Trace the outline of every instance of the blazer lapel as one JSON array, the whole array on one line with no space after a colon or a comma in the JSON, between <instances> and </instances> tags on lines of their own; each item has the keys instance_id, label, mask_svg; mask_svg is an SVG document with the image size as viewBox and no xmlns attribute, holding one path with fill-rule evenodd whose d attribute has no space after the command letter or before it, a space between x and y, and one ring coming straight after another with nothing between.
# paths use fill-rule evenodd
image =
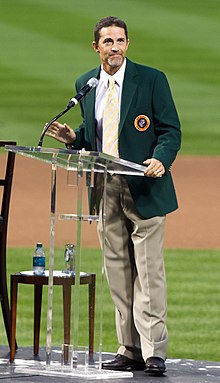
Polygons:
<instances>
[{"instance_id":1,"label":"blazer lapel","mask_svg":"<svg viewBox=\"0 0 220 383\"><path fill-rule=\"evenodd\" d=\"M137 72L135 66L131 61L127 59L125 74L124 80L123 83L123 87L121 103L120 123L119 126L119 136L120 134L122 129L133 98L138 85L137 86L137 82L135 79L137 75Z\"/></svg>"},{"instance_id":2,"label":"blazer lapel","mask_svg":"<svg viewBox=\"0 0 220 383\"><path fill-rule=\"evenodd\" d=\"M96 128L95 123L95 100L96 88L94 88L87 94L86 98L86 102L87 106L85 109L85 118L86 124L88 129L89 139L92 144L92 150L96 150L95 132ZM99 79L100 73L100 67L97 67L92 74L93 76Z\"/></svg>"}]
</instances>

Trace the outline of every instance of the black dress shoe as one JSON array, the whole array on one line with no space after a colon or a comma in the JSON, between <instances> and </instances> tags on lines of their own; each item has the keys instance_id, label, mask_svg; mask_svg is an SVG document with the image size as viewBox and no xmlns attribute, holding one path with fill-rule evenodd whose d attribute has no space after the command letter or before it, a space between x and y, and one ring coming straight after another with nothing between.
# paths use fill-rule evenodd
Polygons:
<instances>
[{"instance_id":1,"label":"black dress shoe","mask_svg":"<svg viewBox=\"0 0 220 383\"><path fill-rule=\"evenodd\" d=\"M113 360L104 362L102 364L102 369L116 370L123 371L142 370L146 369L145 368L145 363L143 362L136 361L127 357L123 355L117 354Z\"/></svg>"},{"instance_id":2,"label":"black dress shoe","mask_svg":"<svg viewBox=\"0 0 220 383\"><path fill-rule=\"evenodd\" d=\"M159 357L151 357L146 360L145 372L151 375L161 375L166 372L166 368L165 363L163 359Z\"/></svg>"}]
</instances>

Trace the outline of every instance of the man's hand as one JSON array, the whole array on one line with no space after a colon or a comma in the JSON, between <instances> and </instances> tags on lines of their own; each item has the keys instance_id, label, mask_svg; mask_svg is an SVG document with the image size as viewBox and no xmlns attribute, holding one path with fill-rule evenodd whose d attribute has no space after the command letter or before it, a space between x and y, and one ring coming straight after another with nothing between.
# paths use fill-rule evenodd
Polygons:
<instances>
[{"instance_id":1,"label":"man's hand","mask_svg":"<svg viewBox=\"0 0 220 383\"><path fill-rule=\"evenodd\" d=\"M52 123L45 134L47 136L54 138L60 142L64 143L65 144L71 144L75 141L76 137L76 135L72 128L69 127L66 123L62 124L60 124L60 123L56 121Z\"/></svg>"},{"instance_id":2,"label":"man's hand","mask_svg":"<svg viewBox=\"0 0 220 383\"><path fill-rule=\"evenodd\" d=\"M165 172L165 169L163 165L159 160L152 158L144 161L143 164L147 166L147 167L144 173L146 177L151 177L155 178L162 177L162 176Z\"/></svg>"}]
</instances>

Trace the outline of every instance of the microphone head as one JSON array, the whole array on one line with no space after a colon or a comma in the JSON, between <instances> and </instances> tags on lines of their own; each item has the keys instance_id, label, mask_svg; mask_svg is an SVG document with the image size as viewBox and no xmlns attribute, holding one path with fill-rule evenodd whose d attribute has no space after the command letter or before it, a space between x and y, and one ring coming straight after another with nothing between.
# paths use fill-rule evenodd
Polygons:
<instances>
[{"instance_id":1,"label":"microphone head","mask_svg":"<svg viewBox=\"0 0 220 383\"><path fill-rule=\"evenodd\" d=\"M92 88L96 87L98 83L98 79L94 77L92 78L90 78L87 83L87 85L88 85Z\"/></svg>"}]
</instances>

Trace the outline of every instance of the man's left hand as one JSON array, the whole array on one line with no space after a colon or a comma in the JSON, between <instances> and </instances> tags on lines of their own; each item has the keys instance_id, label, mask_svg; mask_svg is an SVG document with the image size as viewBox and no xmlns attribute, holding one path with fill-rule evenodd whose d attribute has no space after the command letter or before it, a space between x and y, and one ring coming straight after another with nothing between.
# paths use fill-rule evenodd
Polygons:
<instances>
[{"instance_id":1,"label":"man's left hand","mask_svg":"<svg viewBox=\"0 0 220 383\"><path fill-rule=\"evenodd\" d=\"M158 160L154 158L152 158L144 161L143 164L147 166L147 167L144 173L146 175L144 176L155 178L162 177L165 172L165 169L161 161Z\"/></svg>"}]
</instances>

